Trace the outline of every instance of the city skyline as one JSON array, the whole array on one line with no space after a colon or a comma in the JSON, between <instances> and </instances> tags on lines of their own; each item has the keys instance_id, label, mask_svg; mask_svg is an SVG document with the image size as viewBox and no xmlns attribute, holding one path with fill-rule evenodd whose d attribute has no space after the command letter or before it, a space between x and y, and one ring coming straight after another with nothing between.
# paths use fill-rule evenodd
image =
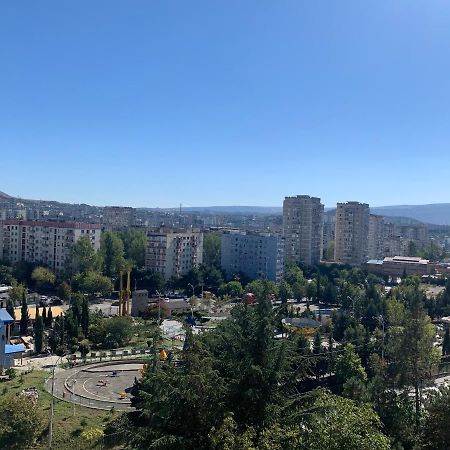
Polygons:
<instances>
[{"instance_id":1,"label":"city skyline","mask_svg":"<svg viewBox=\"0 0 450 450\"><path fill-rule=\"evenodd\" d=\"M132 6L100 1L85 7L49 1L35 5L3 4L0 9L0 56L2 60L0 122L0 145L3 167L20 170L3 170L1 190L25 198L50 199L57 196L60 202L159 207L230 205L280 206L284 196L306 193L320 197L326 206L354 199L375 206L447 202L450 132L447 125L450 116L449 61L444 57L450 36L450 7L443 1L421 3L381 1L371 5L351 0L324 5L308 2L227 2L226 6L203 1L193 4L137 1Z\"/></svg>"}]
</instances>

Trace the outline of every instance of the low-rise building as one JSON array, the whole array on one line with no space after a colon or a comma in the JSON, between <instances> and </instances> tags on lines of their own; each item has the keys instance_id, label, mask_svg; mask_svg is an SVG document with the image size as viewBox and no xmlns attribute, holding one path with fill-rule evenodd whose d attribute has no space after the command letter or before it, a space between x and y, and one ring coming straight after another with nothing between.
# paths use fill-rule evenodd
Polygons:
<instances>
[{"instance_id":1,"label":"low-rise building","mask_svg":"<svg viewBox=\"0 0 450 450\"><path fill-rule=\"evenodd\" d=\"M14 320L8 313L5 308L0 308L0 374L4 369L9 368L14 366L14 359L21 359L25 348L22 344L15 345L10 343L11 332L11 328L14 324Z\"/></svg>"},{"instance_id":2,"label":"low-rise building","mask_svg":"<svg viewBox=\"0 0 450 450\"><path fill-rule=\"evenodd\" d=\"M369 260L366 265L367 270L371 273L381 276L401 277L405 275L416 275L421 276L434 274L435 270L435 264L429 262L429 260L418 257L395 256L393 257L386 257L382 260Z\"/></svg>"}]
</instances>

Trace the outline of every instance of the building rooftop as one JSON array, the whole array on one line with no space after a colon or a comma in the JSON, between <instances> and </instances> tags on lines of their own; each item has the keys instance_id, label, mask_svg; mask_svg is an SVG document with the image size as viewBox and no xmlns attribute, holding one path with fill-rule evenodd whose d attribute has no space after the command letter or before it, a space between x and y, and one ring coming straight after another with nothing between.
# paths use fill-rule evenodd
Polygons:
<instances>
[{"instance_id":1,"label":"building rooftop","mask_svg":"<svg viewBox=\"0 0 450 450\"><path fill-rule=\"evenodd\" d=\"M36 227L45 227L64 228L87 229L101 229L102 225L98 224L88 223L69 221L38 221L30 220L10 219L5 220L0 220L0 225L16 225Z\"/></svg>"},{"instance_id":2,"label":"building rooftop","mask_svg":"<svg viewBox=\"0 0 450 450\"><path fill-rule=\"evenodd\" d=\"M429 263L429 260L418 257L397 256L393 256L395 257L385 257L383 261L386 262L398 263L407 264L421 264L425 265Z\"/></svg>"},{"instance_id":3,"label":"building rooftop","mask_svg":"<svg viewBox=\"0 0 450 450\"><path fill-rule=\"evenodd\" d=\"M0 310L0 321L4 323L13 323L14 321L14 320L6 310L7 309L3 308L1 309Z\"/></svg>"},{"instance_id":4,"label":"building rooftop","mask_svg":"<svg viewBox=\"0 0 450 450\"><path fill-rule=\"evenodd\" d=\"M6 344L5 347L5 355L18 353L25 352L25 346L22 344L13 345L11 344Z\"/></svg>"},{"instance_id":5,"label":"building rooftop","mask_svg":"<svg viewBox=\"0 0 450 450\"><path fill-rule=\"evenodd\" d=\"M317 328L321 326L321 322L318 321L313 319L305 318L285 318L287 319L283 319L283 323L292 326L299 328Z\"/></svg>"}]
</instances>

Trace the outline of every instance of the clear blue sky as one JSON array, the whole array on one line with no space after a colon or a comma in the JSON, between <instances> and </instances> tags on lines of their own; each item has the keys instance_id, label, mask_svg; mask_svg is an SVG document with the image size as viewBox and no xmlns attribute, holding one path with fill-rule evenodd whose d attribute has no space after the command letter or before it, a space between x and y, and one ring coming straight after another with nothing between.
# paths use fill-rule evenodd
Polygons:
<instances>
[{"instance_id":1,"label":"clear blue sky","mask_svg":"<svg viewBox=\"0 0 450 450\"><path fill-rule=\"evenodd\" d=\"M7 0L0 3L0 190L26 198L54 199L62 201L140 206L215 205L281 205L284 195L307 194L320 196L328 207L337 201L358 200L377 205L450 202L450 3L445 0L328 0L225 0L147 0L21 1Z\"/></svg>"}]
</instances>

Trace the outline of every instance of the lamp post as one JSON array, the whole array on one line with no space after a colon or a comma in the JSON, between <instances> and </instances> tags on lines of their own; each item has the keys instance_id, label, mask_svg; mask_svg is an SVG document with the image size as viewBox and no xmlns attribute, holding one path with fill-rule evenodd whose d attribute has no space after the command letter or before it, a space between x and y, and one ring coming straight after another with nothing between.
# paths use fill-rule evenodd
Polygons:
<instances>
[{"instance_id":1,"label":"lamp post","mask_svg":"<svg viewBox=\"0 0 450 450\"><path fill-rule=\"evenodd\" d=\"M160 325L161 315L161 295L160 291L157 290L156 293L158 296L158 326Z\"/></svg>"},{"instance_id":2,"label":"lamp post","mask_svg":"<svg viewBox=\"0 0 450 450\"><path fill-rule=\"evenodd\" d=\"M57 366L59 361L65 356L66 356L66 353L63 353L56 361L54 367L53 365L52 374L51 403L50 415L49 426L49 432L48 449L51 450L52 448L53 427L54 411L54 396L55 374L55 369Z\"/></svg>"},{"instance_id":3,"label":"lamp post","mask_svg":"<svg viewBox=\"0 0 450 450\"><path fill-rule=\"evenodd\" d=\"M196 296L195 295L195 290L194 286L190 283L188 283L188 287L189 285L192 289L192 297Z\"/></svg>"},{"instance_id":4,"label":"lamp post","mask_svg":"<svg viewBox=\"0 0 450 450\"><path fill-rule=\"evenodd\" d=\"M376 316L375 318L382 327L382 359L384 362L384 356L385 338L385 321L383 315L379 314L381 315Z\"/></svg>"}]
</instances>

